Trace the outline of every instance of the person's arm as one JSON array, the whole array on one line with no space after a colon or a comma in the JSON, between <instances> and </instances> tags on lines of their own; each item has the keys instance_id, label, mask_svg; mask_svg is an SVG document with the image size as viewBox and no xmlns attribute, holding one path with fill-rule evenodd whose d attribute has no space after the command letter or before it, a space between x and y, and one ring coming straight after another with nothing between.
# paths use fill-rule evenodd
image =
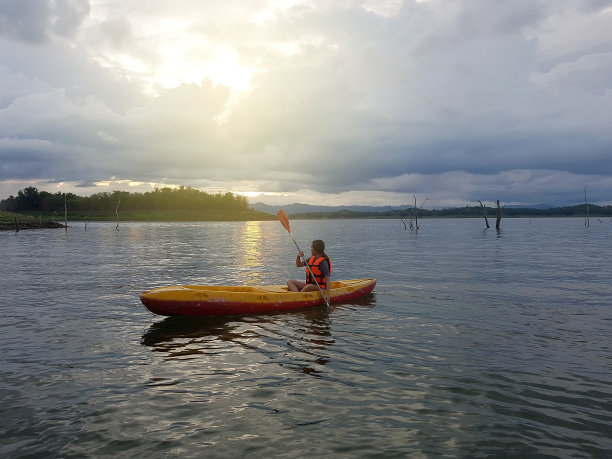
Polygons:
<instances>
[{"instance_id":1,"label":"person's arm","mask_svg":"<svg viewBox=\"0 0 612 459\"><path fill-rule=\"evenodd\" d=\"M320 267L322 274L324 278L326 287L324 295L326 299L326 303L329 303L330 298L331 282L330 269L330 265L328 260L327 260L321 264Z\"/></svg>"},{"instance_id":2,"label":"person's arm","mask_svg":"<svg viewBox=\"0 0 612 459\"><path fill-rule=\"evenodd\" d=\"M298 252L296 259L296 266L298 267L302 267L306 265L301 261L304 256L304 254L301 250L300 252Z\"/></svg>"}]
</instances>

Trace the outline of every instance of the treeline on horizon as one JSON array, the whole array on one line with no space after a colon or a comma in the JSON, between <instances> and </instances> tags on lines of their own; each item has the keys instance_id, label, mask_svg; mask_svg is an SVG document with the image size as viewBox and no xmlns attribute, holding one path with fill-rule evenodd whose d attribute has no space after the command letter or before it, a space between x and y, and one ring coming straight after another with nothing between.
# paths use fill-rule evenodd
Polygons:
<instances>
[{"instance_id":1,"label":"treeline on horizon","mask_svg":"<svg viewBox=\"0 0 612 459\"><path fill-rule=\"evenodd\" d=\"M558 207L545 209L531 208L502 208L502 217L612 217L612 206L599 206L591 204L581 204L579 205ZM308 212L291 214L291 218L302 219L358 218L401 218L407 220L415 217L414 209L405 209L380 212L366 212L349 210L345 209L333 212ZM438 210L418 209L418 218L470 218L483 217L483 208L479 206L465 206L467 207L442 209ZM497 208L491 207L485 207L488 218L495 219L497 214Z\"/></svg>"},{"instance_id":2,"label":"treeline on horizon","mask_svg":"<svg viewBox=\"0 0 612 459\"><path fill-rule=\"evenodd\" d=\"M249 208L247 198L230 192L211 194L189 187L170 188L165 187L142 193L122 191L102 192L86 197L70 193L39 191L36 187L31 186L18 191L17 195L0 201L0 211L23 213L63 214L65 207L70 215L113 216L118 208L119 213L126 213L148 218L164 212L163 218L171 218L175 216L186 218L201 216L206 213L239 216L272 219L273 215L255 211ZM456 217L472 218L483 217L483 208L479 206L467 206L459 208L435 209L410 208L376 212L354 211L345 209L331 212L310 212L290 214L293 219L323 219L392 218L413 219L418 211L418 218L441 217L451 218ZM546 209L530 208L502 208L502 217L612 217L612 206L601 206L590 204L580 204ZM498 209L491 207L485 207L488 218L495 218Z\"/></svg>"},{"instance_id":3,"label":"treeline on horizon","mask_svg":"<svg viewBox=\"0 0 612 459\"><path fill-rule=\"evenodd\" d=\"M249 210L247 198L230 192L224 193L211 194L189 187L180 187L175 189L167 187L157 188L153 191L141 193L121 191L101 192L85 197L69 193L40 191L35 187L27 187L17 192L17 196L11 196L0 201L0 210L9 212L24 213L40 212L48 214L56 212L63 213L65 206L70 213L94 214L98 213L103 214L114 213L117 208L121 212L193 211L193 212L212 211L232 212Z\"/></svg>"}]
</instances>

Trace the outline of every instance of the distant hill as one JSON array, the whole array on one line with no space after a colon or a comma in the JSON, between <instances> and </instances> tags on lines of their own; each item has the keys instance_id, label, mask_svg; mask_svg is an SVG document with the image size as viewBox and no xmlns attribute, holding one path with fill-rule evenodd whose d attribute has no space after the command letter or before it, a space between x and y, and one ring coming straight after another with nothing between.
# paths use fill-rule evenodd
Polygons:
<instances>
[{"instance_id":1,"label":"distant hill","mask_svg":"<svg viewBox=\"0 0 612 459\"><path fill-rule=\"evenodd\" d=\"M507 208L514 209L539 209L541 210L546 209L550 209L555 208L555 206L548 204L536 204L532 205L508 205L504 206Z\"/></svg>"},{"instance_id":2,"label":"distant hill","mask_svg":"<svg viewBox=\"0 0 612 459\"><path fill-rule=\"evenodd\" d=\"M330 213L342 211L361 212L388 212L390 207L364 206L320 206L296 203L278 206L269 205L259 202L251 206L256 211L268 213L275 215L280 209L284 209L287 214L320 213Z\"/></svg>"},{"instance_id":3,"label":"distant hill","mask_svg":"<svg viewBox=\"0 0 612 459\"><path fill-rule=\"evenodd\" d=\"M414 209L407 207L400 209L395 208L391 210L387 207L349 206L313 206L302 204L294 204L282 206L271 206L260 204L254 209L266 213L276 213L281 207L293 218L301 219L366 218L404 218L409 219L414 216ZM612 206L602 206L581 204L579 205L558 207L544 206L544 208L528 207L503 207L502 212L503 217L585 217L589 215L594 218L601 217L612 217ZM463 217L482 217L483 213L481 206L468 206L459 208L439 209L418 209L418 218L429 217L442 217L446 218ZM495 218L498 209L491 207L485 207L489 218ZM352 210L361 208L375 210Z\"/></svg>"},{"instance_id":4,"label":"distant hill","mask_svg":"<svg viewBox=\"0 0 612 459\"><path fill-rule=\"evenodd\" d=\"M284 209L289 214L311 214L338 213L346 215L353 212L362 213L386 213L390 212L389 206L361 206L357 205L347 206L321 206L298 203L294 203L285 205L270 205L259 202L250 206L254 210L275 215L280 209ZM546 210L557 208L549 204L541 203L532 205L506 205L504 209ZM406 206L401 206L402 212L410 212L412 207ZM398 207L392 207L393 210L398 211ZM426 213L428 211L423 209Z\"/></svg>"}]
</instances>

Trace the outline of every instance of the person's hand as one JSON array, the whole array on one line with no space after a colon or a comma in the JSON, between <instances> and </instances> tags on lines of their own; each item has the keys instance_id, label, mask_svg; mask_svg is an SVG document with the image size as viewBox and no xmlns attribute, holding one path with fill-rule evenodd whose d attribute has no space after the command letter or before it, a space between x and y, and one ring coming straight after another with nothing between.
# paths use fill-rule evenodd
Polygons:
<instances>
[{"instance_id":1,"label":"person's hand","mask_svg":"<svg viewBox=\"0 0 612 459\"><path fill-rule=\"evenodd\" d=\"M300 251L299 250L298 255L300 258L304 258L304 252L302 251Z\"/></svg>"}]
</instances>

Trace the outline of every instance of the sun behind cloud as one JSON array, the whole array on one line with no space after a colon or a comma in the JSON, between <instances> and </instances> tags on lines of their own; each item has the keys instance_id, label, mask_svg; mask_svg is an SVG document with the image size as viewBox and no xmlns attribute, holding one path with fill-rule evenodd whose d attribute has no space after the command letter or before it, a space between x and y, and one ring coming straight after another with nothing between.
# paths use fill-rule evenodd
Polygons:
<instances>
[{"instance_id":1,"label":"sun behind cloud","mask_svg":"<svg viewBox=\"0 0 612 459\"><path fill-rule=\"evenodd\" d=\"M240 64L236 53L228 47L220 47L208 52L208 57L201 59L191 59L186 56L182 46L178 44L173 45L163 45L160 50L163 59L159 67L154 70L153 79L158 85L164 88L173 88L184 84L199 84L206 79L210 80L214 86L223 85L235 91L246 91L250 90L250 84L254 68Z\"/></svg>"},{"instance_id":2,"label":"sun behind cloud","mask_svg":"<svg viewBox=\"0 0 612 459\"><path fill-rule=\"evenodd\" d=\"M246 92L250 90L251 80L255 70L238 51L241 41L231 27L219 28L207 21L207 15L203 14L204 9L194 7L190 10L179 12L168 6L162 7L158 14L153 16L145 12L146 8L132 4L99 2L94 4L88 21L84 27L84 36L95 37L88 42L88 50L94 62L116 73L140 88L143 93L155 96L164 90L175 88L185 84L200 84L207 79L215 86L222 85L236 92Z\"/></svg>"}]
</instances>

